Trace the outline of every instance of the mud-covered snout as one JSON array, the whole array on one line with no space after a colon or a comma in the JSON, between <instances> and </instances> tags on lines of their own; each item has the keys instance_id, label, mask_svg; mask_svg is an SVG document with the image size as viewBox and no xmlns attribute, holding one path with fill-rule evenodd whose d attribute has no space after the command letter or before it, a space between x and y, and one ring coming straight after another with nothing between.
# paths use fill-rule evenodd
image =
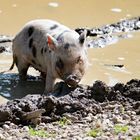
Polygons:
<instances>
[{"instance_id":1,"label":"mud-covered snout","mask_svg":"<svg viewBox=\"0 0 140 140\"><path fill-rule=\"evenodd\" d=\"M67 76L65 80L65 81L68 85L72 87L76 87L80 81L81 79L81 78L74 74L70 74L72 75Z\"/></svg>"}]
</instances>

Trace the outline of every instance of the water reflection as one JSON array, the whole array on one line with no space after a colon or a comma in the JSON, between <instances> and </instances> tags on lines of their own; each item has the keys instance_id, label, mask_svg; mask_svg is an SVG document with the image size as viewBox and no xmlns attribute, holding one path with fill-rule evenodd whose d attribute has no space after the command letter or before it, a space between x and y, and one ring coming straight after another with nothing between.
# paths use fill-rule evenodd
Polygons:
<instances>
[{"instance_id":1,"label":"water reflection","mask_svg":"<svg viewBox=\"0 0 140 140\"><path fill-rule=\"evenodd\" d=\"M1 82L0 91L0 95L8 99L22 98L23 97L29 94L42 94L44 90L44 82L42 81L37 77L38 78L31 76L29 77L27 81L23 82L20 82L17 74L0 74L0 84Z\"/></svg>"}]
</instances>

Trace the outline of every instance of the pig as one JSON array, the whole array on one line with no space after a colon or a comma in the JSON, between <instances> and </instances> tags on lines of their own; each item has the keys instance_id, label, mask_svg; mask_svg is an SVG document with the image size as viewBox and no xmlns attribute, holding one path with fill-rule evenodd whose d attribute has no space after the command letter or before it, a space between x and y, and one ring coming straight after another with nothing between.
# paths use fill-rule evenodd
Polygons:
<instances>
[{"instance_id":1,"label":"pig","mask_svg":"<svg viewBox=\"0 0 140 140\"><path fill-rule=\"evenodd\" d=\"M12 46L13 54L13 62L11 67L10 70L12 70L14 66L14 64L16 64L19 74L20 81L21 80L26 80L27 76L27 71L30 66L40 71L41 73L46 75L45 78L46 82L45 83L45 87L44 94L52 93L53 91L56 78L62 79L66 84L72 87L76 87L81 80L86 70L88 65L86 41L87 32L85 31L80 35L75 31L55 21L46 19L36 19L38 20L33 20L27 23L19 32L15 37L14 37Z\"/></svg>"}]
</instances>

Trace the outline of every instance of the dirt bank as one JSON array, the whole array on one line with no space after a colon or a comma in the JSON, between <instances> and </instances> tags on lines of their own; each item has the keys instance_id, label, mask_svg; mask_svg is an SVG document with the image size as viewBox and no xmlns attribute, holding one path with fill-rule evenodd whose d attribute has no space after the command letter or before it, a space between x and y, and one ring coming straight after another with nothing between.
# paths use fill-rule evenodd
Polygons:
<instances>
[{"instance_id":1,"label":"dirt bank","mask_svg":"<svg viewBox=\"0 0 140 140\"><path fill-rule=\"evenodd\" d=\"M5 105L1 105L0 108L0 120L1 124L5 122L6 121L10 121L17 124L27 124L32 123L32 119L34 122L36 118L37 119L42 122L50 122L58 120L63 116L69 116L74 117L78 120L80 120L84 117L85 117L90 113L94 115L95 115L102 112L105 108L106 107L101 104L115 101L121 103L125 109L126 110L135 111L137 115L140 115L140 80L135 79L130 81L126 84L118 83L115 86L111 87L108 86L104 83L100 81L96 81L93 85L94 86L86 86L82 85L76 88L77 89L72 89L65 84L60 82L57 86L56 92L49 96L39 95L28 95L25 97L21 99L17 99L10 101Z\"/></svg>"}]
</instances>

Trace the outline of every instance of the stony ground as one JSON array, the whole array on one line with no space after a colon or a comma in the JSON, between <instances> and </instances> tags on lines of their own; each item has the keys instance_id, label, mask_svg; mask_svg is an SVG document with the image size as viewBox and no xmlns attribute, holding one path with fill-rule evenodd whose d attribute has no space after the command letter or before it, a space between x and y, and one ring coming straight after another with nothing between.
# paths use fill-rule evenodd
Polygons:
<instances>
[{"instance_id":1,"label":"stony ground","mask_svg":"<svg viewBox=\"0 0 140 140\"><path fill-rule=\"evenodd\" d=\"M10 101L5 104L0 106L0 140L43 140L47 139L54 140L119 140L140 140L140 79L133 79L125 84L121 83L118 83L112 87L108 86L101 81L96 81L92 86L80 85L77 88L73 89L69 87L62 82L56 85L56 89L53 95L48 96L37 94L28 95L21 99L15 99ZM100 28L87 29L90 36L97 37L89 40L89 47L103 47L112 43L119 39L126 37L126 36L114 33L134 31L140 30L140 17L139 17L128 20L125 20L114 24L106 25ZM12 38L5 36L0 36L0 53L10 51L11 42ZM80 33L85 29L82 28L77 28L76 31Z\"/></svg>"}]
</instances>

